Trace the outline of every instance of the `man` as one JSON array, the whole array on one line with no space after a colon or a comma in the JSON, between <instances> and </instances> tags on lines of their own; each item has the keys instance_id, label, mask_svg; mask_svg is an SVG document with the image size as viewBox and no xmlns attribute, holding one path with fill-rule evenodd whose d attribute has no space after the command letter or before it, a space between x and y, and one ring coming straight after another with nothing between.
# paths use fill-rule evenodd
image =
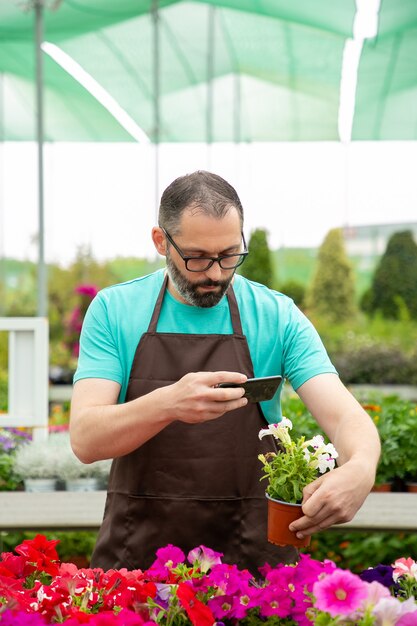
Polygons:
<instances>
[{"instance_id":1,"label":"man","mask_svg":"<svg viewBox=\"0 0 417 626\"><path fill-rule=\"evenodd\" d=\"M84 463L113 457L104 519L93 558L94 566L144 568L152 563L157 548L172 543L185 551L201 544L224 553L224 560L255 571L264 563L293 562L297 556L293 547L276 548L266 540L266 503L258 454L270 450L272 443L258 438L259 429L280 419L279 396L261 405L246 402L242 388L218 388L219 382L243 383L247 377L283 374L292 385L339 452L340 467L316 480L304 490L303 517L290 528L302 536L353 518L373 484L380 450L378 436L372 421L340 381L313 327L290 299L234 273L247 254L243 231L243 210L235 189L219 176L201 171L176 179L162 194L158 227L153 227L152 238L157 251L166 258L166 270L102 290L92 303L84 321L71 409L71 437L74 451Z\"/></svg>"}]
</instances>

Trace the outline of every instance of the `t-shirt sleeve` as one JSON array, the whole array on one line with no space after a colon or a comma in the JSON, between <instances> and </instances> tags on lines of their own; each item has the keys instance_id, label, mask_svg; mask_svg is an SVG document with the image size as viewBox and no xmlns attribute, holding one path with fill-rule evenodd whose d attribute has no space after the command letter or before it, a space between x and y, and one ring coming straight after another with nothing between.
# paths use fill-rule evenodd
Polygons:
<instances>
[{"instance_id":1,"label":"t-shirt sleeve","mask_svg":"<svg viewBox=\"0 0 417 626\"><path fill-rule=\"evenodd\" d=\"M338 374L330 359L318 333L306 316L293 304L289 313L288 323L285 327L283 353L283 368L285 377L289 380L292 386L295 390L309 379L316 375L326 373L331 373Z\"/></svg>"},{"instance_id":2,"label":"t-shirt sleeve","mask_svg":"<svg viewBox=\"0 0 417 626\"><path fill-rule=\"evenodd\" d=\"M123 376L122 367L116 342L111 327L108 316L107 302L102 292L99 292L90 305L85 316L80 337L80 350L78 364L74 377L74 382L81 379L88 378L105 378L122 384Z\"/></svg>"}]
</instances>

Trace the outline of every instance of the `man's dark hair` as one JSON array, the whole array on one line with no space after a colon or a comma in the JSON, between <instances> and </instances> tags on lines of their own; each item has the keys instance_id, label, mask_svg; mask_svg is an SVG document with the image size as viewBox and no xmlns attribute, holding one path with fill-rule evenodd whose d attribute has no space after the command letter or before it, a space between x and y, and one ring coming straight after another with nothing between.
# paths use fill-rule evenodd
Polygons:
<instances>
[{"instance_id":1,"label":"man's dark hair","mask_svg":"<svg viewBox=\"0 0 417 626\"><path fill-rule=\"evenodd\" d=\"M223 217L231 207L236 208L240 216L242 226L243 228L243 208L236 191L226 180L216 174L206 171L196 171L196 172L182 176L174 180L165 190L162 195L159 210L159 225L164 228L171 234L179 234L179 223L184 210L189 209L219 218Z\"/></svg>"}]
</instances>

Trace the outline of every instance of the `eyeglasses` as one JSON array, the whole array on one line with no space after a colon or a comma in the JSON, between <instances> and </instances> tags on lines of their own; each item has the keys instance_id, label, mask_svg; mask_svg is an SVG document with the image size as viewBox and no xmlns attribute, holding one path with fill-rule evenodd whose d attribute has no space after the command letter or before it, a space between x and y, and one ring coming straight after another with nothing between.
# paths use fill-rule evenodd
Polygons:
<instances>
[{"instance_id":1,"label":"eyeglasses","mask_svg":"<svg viewBox=\"0 0 417 626\"><path fill-rule=\"evenodd\" d=\"M174 241L167 231L161 227L167 239L172 245L184 261L187 270L193 272L203 272L209 269L216 261L222 269L227 270L233 269L241 265L244 261L248 253L243 232L242 233L242 238L244 249L244 251L238 254L228 254L215 257L204 257L186 256Z\"/></svg>"}]
</instances>

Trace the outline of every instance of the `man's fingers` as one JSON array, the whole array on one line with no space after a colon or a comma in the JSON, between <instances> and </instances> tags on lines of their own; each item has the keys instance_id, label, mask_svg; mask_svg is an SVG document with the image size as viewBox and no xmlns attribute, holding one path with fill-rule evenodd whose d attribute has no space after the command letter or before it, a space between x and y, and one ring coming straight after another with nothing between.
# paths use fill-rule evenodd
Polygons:
<instances>
[{"instance_id":1,"label":"man's fingers","mask_svg":"<svg viewBox=\"0 0 417 626\"><path fill-rule=\"evenodd\" d=\"M302 538L308 535L324 530L337 523L338 523L338 519L336 515L332 515L325 517L321 521L313 520L305 516L296 522L291 524L289 528L291 531L296 533L297 538ZM303 522L299 526L298 522Z\"/></svg>"}]
</instances>

